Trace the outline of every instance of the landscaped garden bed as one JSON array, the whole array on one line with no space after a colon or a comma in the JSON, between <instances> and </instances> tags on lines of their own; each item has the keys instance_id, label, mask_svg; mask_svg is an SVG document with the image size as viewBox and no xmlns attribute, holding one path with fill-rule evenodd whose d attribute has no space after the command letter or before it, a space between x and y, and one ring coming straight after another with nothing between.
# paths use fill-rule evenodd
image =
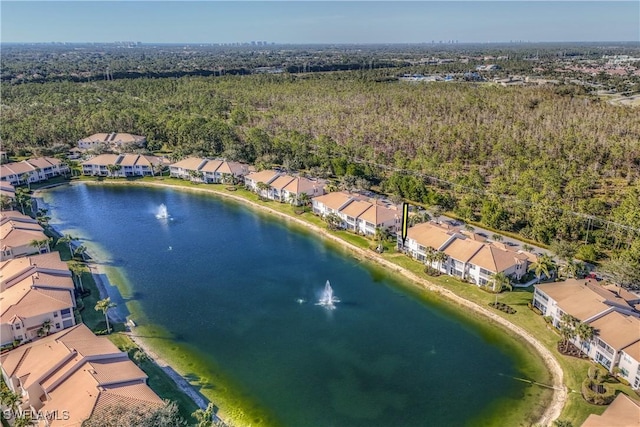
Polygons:
<instances>
[{"instance_id":1,"label":"landscaped garden bed","mask_svg":"<svg viewBox=\"0 0 640 427\"><path fill-rule=\"evenodd\" d=\"M504 303L500 302L491 302L490 301L489 306L509 314L515 314L516 310Z\"/></svg>"}]
</instances>

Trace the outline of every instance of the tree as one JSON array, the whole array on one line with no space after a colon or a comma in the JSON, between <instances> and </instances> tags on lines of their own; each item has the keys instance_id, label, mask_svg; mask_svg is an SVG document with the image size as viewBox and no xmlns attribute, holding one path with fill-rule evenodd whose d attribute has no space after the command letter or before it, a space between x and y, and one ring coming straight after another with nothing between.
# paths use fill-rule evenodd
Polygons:
<instances>
[{"instance_id":1,"label":"tree","mask_svg":"<svg viewBox=\"0 0 640 427\"><path fill-rule=\"evenodd\" d=\"M498 272L492 276L491 280L492 288L493 292L499 293L505 288L509 289L510 292L513 289L509 278L506 274L502 272Z\"/></svg>"},{"instance_id":2,"label":"tree","mask_svg":"<svg viewBox=\"0 0 640 427\"><path fill-rule=\"evenodd\" d=\"M580 339L581 343L581 350L586 353L588 353L583 349L586 344L590 343L593 338L597 335L597 330L589 324L582 322L578 322L578 323L575 329L576 336Z\"/></svg>"},{"instance_id":3,"label":"tree","mask_svg":"<svg viewBox=\"0 0 640 427\"><path fill-rule=\"evenodd\" d=\"M566 261L574 260L577 250L576 244L562 240L554 240L551 245L551 251L561 260Z\"/></svg>"},{"instance_id":4,"label":"tree","mask_svg":"<svg viewBox=\"0 0 640 427\"><path fill-rule=\"evenodd\" d=\"M21 173L23 174L19 175L19 181L21 184L25 184L26 183L28 187L29 192L30 190L30 182L29 177L30 179L30 173Z\"/></svg>"},{"instance_id":5,"label":"tree","mask_svg":"<svg viewBox=\"0 0 640 427\"><path fill-rule=\"evenodd\" d=\"M70 256L73 256L73 251L72 242L75 241L79 240L79 239L69 234L64 235L58 239L58 243L67 243L69 250Z\"/></svg>"},{"instance_id":6,"label":"tree","mask_svg":"<svg viewBox=\"0 0 640 427\"><path fill-rule=\"evenodd\" d=\"M205 410L199 409L192 413L192 417L194 417L197 421L194 427L212 427L216 424L214 424L215 410L215 406L210 402Z\"/></svg>"},{"instance_id":7,"label":"tree","mask_svg":"<svg viewBox=\"0 0 640 427\"><path fill-rule=\"evenodd\" d=\"M114 164L110 164L106 166L109 173L109 176L114 177L115 177L115 172L117 172L121 170L123 166Z\"/></svg>"},{"instance_id":8,"label":"tree","mask_svg":"<svg viewBox=\"0 0 640 427\"><path fill-rule=\"evenodd\" d=\"M48 210L43 208L39 208L36 214L36 218L39 224L44 228L46 228L49 224L50 219L52 218L47 215L48 214Z\"/></svg>"},{"instance_id":9,"label":"tree","mask_svg":"<svg viewBox=\"0 0 640 427\"><path fill-rule=\"evenodd\" d=\"M329 214L324 216L324 220L327 224L328 229L333 230L338 230L342 225L342 221L340 217L336 214L335 213L331 213Z\"/></svg>"},{"instance_id":10,"label":"tree","mask_svg":"<svg viewBox=\"0 0 640 427\"><path fill-rule=\"evenodd\" d=\"M570 340L576 336L576 325L578 324L579 320L574 317L566 313L562 315L559 325L559 331L563 339L562 344L566 352Z\"/></svg>"},{"instance_id":11,"label":"tree","mask_svg":"<svg viewBox=\"0 0 640 427\"><path fill-rule=\"evenodd\" d=\"M1 399L2 397L2 404L11 409L15 414L22 401L22 399L19 394L12 391L7 388L2 390Z\"/></svg>"},{"instance_id":12,"label":"tree","mask_svg":"<svg viewBox=\"0 0 640 427\"><path fill-rule=\"evenodd\" d=\"M110 332L110 326L107 312L111 308L115 307L118 305L115 303L111 302L110 297L106 298L98 301L94 307L96 311L102 311L105 317L107 328L107 334L111 333Z\"/></svg>"},{"instance_id":13,"label":"tree","mask_svg":"<svg viewBox=\"0 0 640 427\"><path fill-rule=\"evenodd\" d=\"M70 261L68 264L69 269L78 280L81 291L84 292L84 289L82 279L82 274L88 271L87 267L84 264L77 261Z\"/></svg>"},{"instance_id":14,"label":"tree","mask_svg":"<svg viewBox=\"0 0 640 427\"><path fill-rule=\"evenodd\" d=\"M73 253L74 257L76 256L80 256L83 262L84 260L85 262L86 253L87 249L84 245L80 245L74 249Z\"/></svg>"},{"instance_id":15,"label":"tree","mask_svg":"<svg viewBox=\"0 0 640 427\"><path fill-rule=\"evenodd\" d=\"M31 204L31 198L29 190L28 190L23 187L18 187L20 188L16 188L15 193L16 202L20 205L22 214L26 214L25 206L27 203Z\"/></svg>"},{"instance_id":16,"label":"tree","mask_svg":"<svg viewBox=\"0 0 640 427\"><path fill-rule=\"evenodd\" d=\"M434 271L433 264L438 256L436 252L439 252L431 247L426 247L425 250L425 263L429 272Z\"/></svg>"},{"instance_id":17,"label":"tree","mask_svg":"<svg viewBox=\"0 0 640 427\"><path fill-rule=\"evenodd\" d=\"M50 331L52 325L52 321L50 319L46 319L38 330L37 334L39 337L48 335Z\"/></svg>"},{"instance_id":18,"label":"tree","mask_svg":"<svg viewBox=\"0 0 640 427\"><path fill-rule=\"evenodd\" d=\"M13 199L1 193L0 198L0 210L8 210L12 209L13 205Z\"/></svg>"},{"instance_id":19,"label":"tree","mask_svg":"<svg viewBox=\"0 0 640 427\"><path fill-rule=\"evenodd\" d=\"M494 241L499 242L503 241L503 236L498 234L493 234L492 237Z\"/></svg>"},{"instance_id":20,"label":"tree","mask_svg":"<svg viewBox=\"0 0 640 427\"><path fill-rule=\"evenodd\" d=\"M38 249L38 252L40 252L42 248L46 248L48 253L50 249L49 244L50 240L47 238L48 239L44 239L40 240L36 239L30 241L29 245Z\"/></svg>"},{"instance_id":21,"label":"tree","mask_svg":"<svg viewBox=\"0 0 640 427\"><path fill-rule=\"evenodd\" d=\"M521 245L523 246L522 247L523 251L528 252L532 252L533 248L534 249L531 245L525 243Z\"/></svg>"},{"instance_id":22,"label":"tree","mask_svg":"<svg viewBox=\"0 0 640 427\"><path fill-rule=\"evenodd\" d=\"M312 201L310 195L304 192L298 196L298 201L302 207L304 212L305 211Z\"/></svg>"},{"instance_id":23,"label":"tree","mask_svg":"<svg viewBox=\"0 0 640 427\"><path fill-rule=\"evenodd\" d=\"M438 263L438 270L441 271L444 263L448 260L448 256L445 252L441 251L436 251L434 259L435 262Z\"/></svg>"},{"instance_id":24,"label":"tree","mask_svg":"<svg viewBox=\"0 0 640 427\"><path fill-rule=\"evenodd\" d=\"M533 271L536 277L539 283L543 274L548 278L551 276L550 272L554 270L555 264L551 258L548 254L543 254L534 262L529 266L528 271Z\"/></svg>"}]
</instances>

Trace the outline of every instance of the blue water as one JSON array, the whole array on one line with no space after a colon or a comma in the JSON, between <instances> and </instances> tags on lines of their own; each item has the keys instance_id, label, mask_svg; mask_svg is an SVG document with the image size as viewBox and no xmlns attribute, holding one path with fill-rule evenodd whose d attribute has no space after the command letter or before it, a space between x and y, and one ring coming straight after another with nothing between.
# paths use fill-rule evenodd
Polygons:
<instances>
[{"instance_id":1,"label":"blue water","mask_svg":"<svg viewBox=\"0 0 640 427\"><path fill-rule=\"evenodd\" d=\"M307 232L240 205L210 196L163 189L111 186L94 186L81 184L49 190L43 198L52 212L54 226L74 233L106 262L124 270L134 297L150 322L163 327L180 341L198 350L198 356L222 371L257 402L270 410L280 426L455 426L476 423L489 406L522 398L524 385L509 378L519 371L513 359L487 333L448 312L408 295L385 272L362 263ZM328 279L340 301L334 311L315 305ZM155 216L161 203L166 205L171 219L162 221Z\"/></svg>"}]
</instances>

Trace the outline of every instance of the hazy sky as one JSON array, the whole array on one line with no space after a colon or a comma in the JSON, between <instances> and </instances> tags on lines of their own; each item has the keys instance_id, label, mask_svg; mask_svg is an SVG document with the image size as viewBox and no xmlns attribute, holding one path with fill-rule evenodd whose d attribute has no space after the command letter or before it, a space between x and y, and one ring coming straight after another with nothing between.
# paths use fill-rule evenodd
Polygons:
<instances>
[{"instance_id":1,"label":"hazy sky","mask_svg":"<svg viewBox=\"0 0 640 427\"><path fill-rule=\"evenodd\" d=\"M640 1L347 1L192 1L188 2L166 1L11 1L1 0L0 4L1 26L0 36L2 42L86 42L140 41L147 43L218 43L264 41L280 43L414 43L455 40L463 42L554 41L640 41Z\"/></svg>"}]
</instances>

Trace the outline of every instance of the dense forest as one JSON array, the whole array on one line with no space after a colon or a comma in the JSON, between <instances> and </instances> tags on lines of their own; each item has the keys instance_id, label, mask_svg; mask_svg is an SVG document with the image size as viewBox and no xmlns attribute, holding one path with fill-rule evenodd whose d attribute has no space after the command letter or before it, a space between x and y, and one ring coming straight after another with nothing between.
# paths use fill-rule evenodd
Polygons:
<instances>
[{"instance_id":1,"label":"dense forest","mask_svg":"<svg viewBox=\"0 0 640 427\"><path fill-rule=\"evenodd\" d=\"M217 156L254 163L260 167L280 166L314 175L333 178L340 188L372 188L427 207L436 205L468 221L478 222L497 230L510 231L544 244L569 243L584 261L602 262L623 284L640 284L640 116L638 108L611 105L585 92L582 87L570 85L518 87L456 82L413 84L393 79L393 70L377 68L328 73L232 75L202 77L117 79L110 81L25 83L16 85L3 82L0 133L4 150L15 156L36 155L62 155L81 138L99 132L128 132L147 136L149 150L178 159L188 155Z\"/></svg>"}]
</instances>

